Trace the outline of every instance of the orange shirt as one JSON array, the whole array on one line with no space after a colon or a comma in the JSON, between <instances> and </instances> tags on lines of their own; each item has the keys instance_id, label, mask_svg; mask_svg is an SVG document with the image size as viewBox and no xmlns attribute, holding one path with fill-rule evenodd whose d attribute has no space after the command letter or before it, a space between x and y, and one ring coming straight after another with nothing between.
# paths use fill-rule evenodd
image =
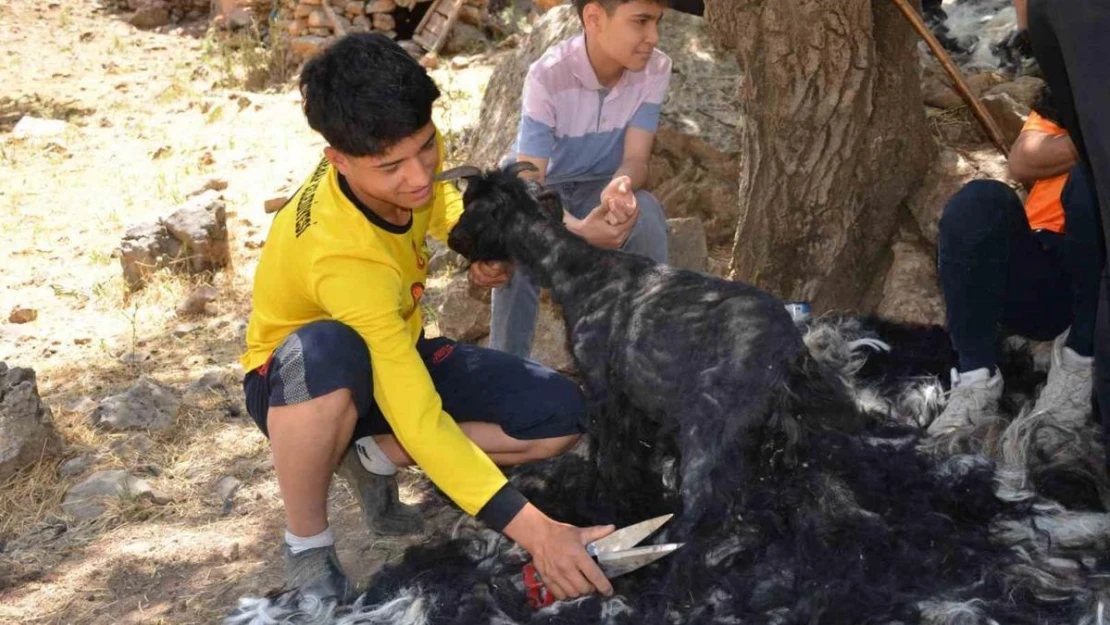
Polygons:
<instances>
[{"instance_id":1,"label":"orange shirt","mask_svg":"<svg viewBox=\"0 0 1110 625\"><path fill-rule=\"evenodd\" d=\"M1025 210L1031 230L1046 230L1058 233L1064 232L1065 219L1061 196L1068 177L1066 173L1050 178L1039 180L1035 183L1025 203ZM1037 131L1056 136L1068 134L1063 128L1035 112L1031 112L1021 131Z\"/></svg>"}]
</instances>

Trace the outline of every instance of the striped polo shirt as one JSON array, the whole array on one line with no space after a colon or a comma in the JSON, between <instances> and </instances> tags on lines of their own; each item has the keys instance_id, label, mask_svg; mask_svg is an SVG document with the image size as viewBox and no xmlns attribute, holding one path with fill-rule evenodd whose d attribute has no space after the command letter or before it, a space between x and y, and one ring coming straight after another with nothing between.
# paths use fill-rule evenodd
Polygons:
<instances>
[{"instance_id":1,"label":"striped polo shirt","mask_svg":"<svg viewBox=\"0 0 1110 625\"><path fill-rule=\"evenodd\" d=\"M628 127L638 128L654 133L657 129L661 108L671 74L672 60L658 49L654 50L644 70L637 72L625 71L616 85L607 89L600 84L588 58L584 34L581 34L550 47L541 58L530 66L523 91L521 124L512 157L520 154L549 160L546 177L549 183L610 178L619 168L623 159L624 137Z\"/></svg>"}]
</instances>

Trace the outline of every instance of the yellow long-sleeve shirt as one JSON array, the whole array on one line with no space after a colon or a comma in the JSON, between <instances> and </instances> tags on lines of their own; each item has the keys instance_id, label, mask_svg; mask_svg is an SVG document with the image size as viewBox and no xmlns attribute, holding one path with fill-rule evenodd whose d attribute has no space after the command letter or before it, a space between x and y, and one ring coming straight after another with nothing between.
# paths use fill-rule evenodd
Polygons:
<instances>
[{"instance_id":1,"label":"yellow long-sleeve shirt","mask_svg":"<svg viewBox=\"0 0 1110 625\"><path fill-rule=\"evenodd\" d=\"M415 347L423 327L420 299L423 293L428 257L425 234L444 241L462 212L460 192L450 183L437 183L430 203L414 211L410 227L396 226L360 209L341 175L325 159L291 200L275 216L255 275L246 351L241 360L247 372L259 367L291 332L314 321L331 319L351 327L365 340L372 358L373 397L402 446L428 475L460 508L497 526L507 523L524 502L487 455L468 439L444 410L429 374ZM438 138L441 169L444 150L442 140Z\"/></svg>"}]
</instances>

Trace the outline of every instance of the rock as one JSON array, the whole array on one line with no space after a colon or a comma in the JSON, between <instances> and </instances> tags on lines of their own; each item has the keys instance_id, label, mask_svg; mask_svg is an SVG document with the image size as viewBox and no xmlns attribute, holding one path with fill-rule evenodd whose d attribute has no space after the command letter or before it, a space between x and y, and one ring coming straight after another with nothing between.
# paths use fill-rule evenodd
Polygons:
<instances>
[{"instance_id":1,"label":"rock","mask_svg":"<svg viewBox=\"0 0 1110 625\"><path fill-rule=\"evenodd\" d=\"M359 0L349 0L344 7L344 13L353 17L365 13L365 3Z\"/></svg>"},{"instance_id":2,"label":"rock","mask_svg":"<svg viewBox=\"0 0 1110 625\"><path fill-rule=\"evenodd\" d=\"M234 497L242 485L241 481L232 476L223 476L216 485L216 494L221 505L221 514L225 515L230 514L232 508L234 504Z\"/></svg>"},{"instance_id":3,"label":"rock","mask_svg":"<svg viewBox=\"0 0 1110 625\"><path fill-rule=\"evenodd\" d=\"M173 389L150 378L144 376L123 393L111 396L103 400L91 416L92 424L115 430L140 429L161 430L170 426L176 416L181 404L181 400Z\"/></svg>"},{"instance_id":4,"label":"rock","mask_svg":"<svg viewBox=\"0 0 1110 625\"><path fill-rule=\"evenodd\" d=\"M227 189L229 185L228 181L225 178L214 177L205 181L205 182L201 187L189 194L188 198L195 197L203 194L208 191L223 191Z\"/></svg>"},{"instance_id":5,"label":"rock","mask_svg":"<svg viewBox=\"0 0 1110 625\"><path fill-rule=\"evenodd\" d=\"M120 245L120 260L125 280L131 289L137 289L144 285L152 273L161 267L170 266L180 251L180 242L173 238L160 223L144 223L135 225L127 229Z\"/></svg>"},{"instance_id":6,"label":"rock","mask_svg":"<svg viewBox=\"0 0 1110 625\"><path fill-rule=\"evenodd\" d=\"M390 13L395 10L396 6L395 0L370 0L366 5L365 11L367 14L382 13Z\"/></svg>"},{"instance_id":7,"label":"rock","mask_svg":"<svg viewBox=\"0 0 1110 625\"><path fill-rule=\"evenodd\" d=\"M197 324L180 324L173 329L172 333L175 338L183 338L199 329L201 326Z\"/></svg>"},{"instance_id":8,"label":"rock","mask_svg":"<svg viewBox=\"0 0 1110 625\"><path fill-rule=\"evenodd\" d=\"M987 72L971 73L965 76L968 86L975 95L981 96L988 90L1005 82L1005 78L1000 73L987 71Z\"/></svg>"},{"instance_id":9,"label":"rock","mask_svg":"<svg viewBox=\"0 0 1110 625\"><path fill-rule=\"evenodd\" d=\"M461 22L456 22L441 50L441 54L448 56L485 46L488 42L483 32L475 26ZM375 27L377 28L378 17L386 14L374 14Z\"/></svg>"},{"instance_id":10,"label":"rock","mask_svg":"<svg viewBox=\"0 0 1110 625\"><path fill-rule=\"evenodd\" d=\"M736 97L741 75L734 52L720 50L712 41L704 18L668 11L666 28L661 28L659 47L673 59L673 71L656 138L648 187L662 202L669 217L699 217L704 225L711 245L730 244L739 218L739 150L736 133L742 122ZM556 6L537 21L518 49L506 55L494 72L484 96L479 126L484 131L473 133L470 145L471 163L485 167L498 164L510 151L518 132L522 87L529 65L540 57L548 47L579 32L581 27L573 5Z\"/></svg>"},{"instance_id":11,"label":"rock","mask_svg":"<svg viewBox=\"0 0 1110 625\"><path fill-rule=\"evenodd\" d=\"M290 48L294 55L300 59L307 60L315 56L321 51L328 41L326 37L314 35L305 35L293 38L290 42Z\"/></svg>"},{"instance_id":12,"label":"rock","mask_svg":"<svg viewBox=\"0 0 1110 625\"><path fill-rule=\"evenodd\" d=\"M429 70L434 70L438 68L440 63L440 58L437 54L429 52L429 53L423 55L419 61L420 65Z\"/></svg>"},{"instance_id":13,"label":"rock","mask_svg":"<svg viewBox=\"0 0 1110 625\"><path fill-rule=\"evenodd\" d=\"M264 201L264 210L267 214L276 212L282 208L289 201L290 196L286 194L274 196Z\"/></svg>"},{"instance_id":14,"label":"rock","mask_svg":"<svg viewBox=\"0 0 1110 625\"><path fill-rule=\"evenodd\" d=\"M982 97L981 102L999 126L1007 145L1012 145L1017 138L1030 112L1029 107L1018 102L1008 93L1001 92Z\"/></svg>"},{"instance_id":15,"label":"rock","mask_svg":"<svg viewBox=\"0 0 1110 625\"><path fill-rule=\"evenodd\" d=\"M396 22L393 16L387 13L375 13L371 15L372 25L375 30L384 31L393 31L396 27ZM455 28L459 28L457 24Z\"/></svg>"},{"instance_id":16,"label":"rock","mask_svg":"<svg viewBox=\"0 0 1110 625\"><path fill-rule=\"evenodd\" d=\"M140 433L118 439L109 445L110 450L118 456L125 456L130 455L142 457L148 454L148 452L154 448L155 443L149 436Z\"/></svg>"},{"instance_id":17,"label":"rock","mask_svg":"<svg viewBox=\"0 0 1110 625\"><path fill-rule=\"evenodd\" d=\"M474 342L488 335L490 320L490 289L471 289L467 276L461 273L452 278L444 290L441 304L438 309L437 321L442 335L463 342Z\"/></svg>"},{"instance_id":18,"label":"rock","mask_svg":"<svg viewBox=\"0 0 1110 625\"><path fill-rule=\"evenodd\" d=\"M53 424L52 414L39 395L35 372L28 368L9 368L4 362L0 362L0 483L27 466L38 462L40 458L51 458L60 451L61 443Z\"/></svg>"},{"instance_id":19,"label":"rock","mask_svg":"<svg viewBox=\"0 0 1110 625\"><path fill-rule=\"evenodd\" d=\"M65 409L70 412L85 416L89 415L95 410L98 405L98 403L90 397L85 396L70 403Z\"/></svg>"},{"instance_id":20,"label":"rock","mask_svg":"<svg viewBox=\"0 0 1110 625\"><path fill-rule=\"evenodd\" d=\"M935 253L918 238L901 237L892 244L893 263L885 279L881 301L876 310L876 314L884 318L902 322L943 325L945 321L945 309L936 272Z\"/></svg>"},{"instance_id":21,"label":"rock","mask_svg":"<svg viewBox=\"0 0 1110 625\"><path fill-rule=\"evenodd\" d=\"M928 106L943 109L957 108L966 104L963 99L948 81L935 74L924 78L922 82L922 94L924 103Z\"/></svg>"},{"instance_id":22,"label":"rock","mask_svg":"<svg viewBox=\"0 0 1110 625\"><path fill-rule=\"evenodd\" d=\"M1046 85L1045 81L1039 78L1031 76L1022 76L1010 82L1006 82L992 87L984 91L984 96L990 96L1005 93L1026 109L1031 109Z\"/></svg>"},{"instance_id":23,"label":"rock","mask_svg":"<svg viewBox=\"0 0 1110 625\"><path fill-rule=\"evenodd\" d=\"M442 273L449 270L454 270L463 267L466 263L465 259L442 243L437 240L427 237L427 244L430 254L430 258L428 262L427 271L428 275L434 275Z\"/></svg>"},{"instance_id":24,"label":"rock","mask_svg":"<svg viewBox=\"0 0 1110 625\"><path fill-rule=\"evenodd\" d=\"M35 309L18 306L15 306L11 311L8 318L9 323L20 324L28 323L37 319L38 311Z\"/></svg>"},{"instance_id":25,"label":"rock","mask_svg":"<svg viewBox=\"0 0 1110 625\"><path fill-rule=\"evenodd\" d=\"M129 20L131 24L140 29L152 29L167 25L170 21L170 14L168 8L161 2L156 0L138 8Z\"/></svg>"},{"instance_id":26,"label":"rock","mask_svg":"<svg viewBox=\"0 0 1110 625\"><path fill-rule=\"evenodd\" d=\"M169 499L152 488L149 483L122 470L106 470L96 472L83 482L67 491L62 503L62 509L68 515L79 521L94 519L104 514L112 501L146 499L158 504L168 503Z\"/></svg>"},{"instance_id":27,"label":"rock","mask_svg":"<svg viewBox=\"0 0 1110 625\"><path fill-rule=\"evenodd\" d=\"M49 138L58 136L64 134L69 126L65 120L45 119L24 115L19 120L12 130L11 138L18 139Z\"/></svg>"},{"instance_id":28,"label":"rock","mask_svg":"<svg viewBox=\"0 0 1110 625\"><path fill-rule=\"evenodd\" d=\"M693 218L679 218L666 220L668 241L668 264L677 268L703 272L708 271L708 250L705 230L700 220Z\"/></svg>"},{"instance_id":29,"label":"rock","mask_svg":"<svg viewBox=\"0 0 1110 625\"><path fill-rule=\"evenodd\" d=\"M87 454L83 454L66 460L58 469L59 475L63 477L69 477L83 473L91 466L93 459L91 455Z\"/></svg>"},{"instance_id":30,"label":"rock","mask_svg":"<svg viewBox=\"0 0 1110 625\"><path fill-rule=\"evenodd\" d=\"M411 40L403 40L398 42L401 47L412 56L417 59L421 58L425 52L423 48L417 43Z\"/></svg>"},{"instance_id":31,"label":"rock","mask_svg":"<svg viewBox=\"0 0 1110 625\"><path fill-rule=\"evenodd\" d=\"M187 263L189 271L193 273L216 270L227 266L230 259L225 202L213 191L191 199L180 206L162 221L168 232L182 244L182 256L178 259Z\"/></svg>"},{"instance_id":32,"label":"rock","mask_svg":"<svg viewBox=\"0 0 1110 625\"><path fill-rule=\"evenodd\" d=\"M905 201L915 219L922 234L929 245L936 247L939 222L943 209L949 198L969 182L976 179L989 178L1008 180L1008 167L1005 158L992 147L987 149L963 153L950 149L941 149L926 174L921 186Z\"/></svg>"},{"instance_id":33,"label":"rock","mask_svg":"<svg viewBox=\"0 0 1110 625\"><path fill-rule=\"evenodd\" d=\"M177 315L182 316L189 316L205 314L207 310L208 305L215 301L219 294L217 289L210 285L203 285L190 292L182 302L175 309Z\"/></svg>"},{"instance_id":34,"label":"rock","mask_svg":"<svg viewBox=\"0 0 1110 625\"><path fill-rule=\"evenodd\" d=\"M191 198L174 209L168 217L152 222L138 224L128 228L120 246L120 260L125 279L132 290L141 288L156 270L166 267L190 273L213 271L228 266L230 259L225 203L216 192L210 190Z\"/></svg>"},{"instance_id":35,"label":"rock","mask_svg":"<svg viewBox=\"0 0 1110 625\"><path fill-rule=\"evenodd\" d=\"M211 394L228 395L230 392L227 386L226 382L228 375L223 369L215 368L208 370L198 379L189 385L188 392L199 394Z\"/></svg>"}]
</instances>

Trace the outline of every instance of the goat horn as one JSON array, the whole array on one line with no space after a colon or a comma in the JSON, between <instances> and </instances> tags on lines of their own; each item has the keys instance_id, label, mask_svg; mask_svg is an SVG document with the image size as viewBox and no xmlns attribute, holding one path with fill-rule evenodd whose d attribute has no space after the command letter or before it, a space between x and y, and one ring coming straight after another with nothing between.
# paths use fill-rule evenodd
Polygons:
<instances>
[{"instance_id":1,"label":"goat horn","mask_svg":"<svg viewBox=\"0 0 1110 625\"><path fill-rule=\"evenodd\" d=\"M519 176L520 173L525 172L535 172L539 171L535 164L527 161L516 161L505 168L506 173L515 176Z\"/></svg>"},{"instance_id":2,"label":"goat horn","mask_svg":"<svg viewBox=\"0 0 1110 625\"><path fill-rule=\"evenodd\" d=\"M478 167L464 165L444 171L436 176L435 180L440 182L480 176L482 175L482 171Z\"/></svg>"}]
</instances>

